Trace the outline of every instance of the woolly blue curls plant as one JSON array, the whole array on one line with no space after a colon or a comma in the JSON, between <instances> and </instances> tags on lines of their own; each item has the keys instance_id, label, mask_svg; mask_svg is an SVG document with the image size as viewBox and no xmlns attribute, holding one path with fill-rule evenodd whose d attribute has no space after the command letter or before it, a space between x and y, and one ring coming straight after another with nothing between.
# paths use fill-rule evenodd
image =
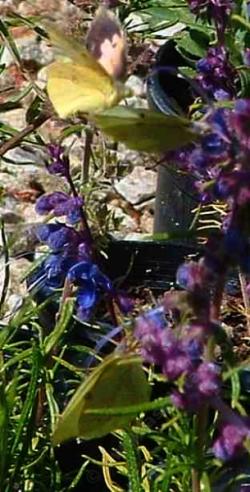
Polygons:
<instances>
[{"instance_id":1,"label":"woolly blue curls plant","mask_svg":"<svg viewBox=\"0 0 250 492\"><path fill-rule=\"evenodd\" d=\"M192 491L197 492L201 491L201 478L203 470L203 456L212 450L214 456L223 461L231 460L246 448L250 433L250 419L236 411L223 398L223 375L221 367L215 362L214 346L226 340L220 321L220 312L226 276L229 270L237 267L247 277L250 273L249 213L250 209L250 99L236 97L240 92L240 71L234 66L227 42L230 36L228 27L233 15L240 7L230 0L188 0L190 11L202 19L206 19L214 27L215 37L204 58L197 62L195 84L206 97L207 105L199 103L199 108L193 116L200 119L207 129L198 142L168 153L166 160L175 161L179 168L193 175L201 203L212 203L218 200L227 205L220 232L210 235L206 243L204 256L197 261L186 262L177 270L177 282L183 290L166 293L160 306L136 318L134 334L142 357L146 363L155 365L161 373L171 384L171 399L173 406L194 418L197 425L197 452L201 466L192 470ZM47 171L65 176L72 194L57 192L41 197L37 203L37 211L42 214L52 213L57 217L66 216L67 224L60 222L41 226L38 230L38 238L49 246L51 253L43 263L44 281L48 289L72 285L76 288L76 303L78 315L84 319L89 317L99 297L103 295L119 301L119 297L108 277L102 273L93 254L93 241L86 217L83 199L78 196L70 175L69 162L61 146L51 145L48 149L50 157ZM209 408L217 414L217 428L210 436L207 431ZM239 55L246 74L250 64L249 48L243 46ZM225 354L225 363L230 367L231 361ZM130 307L125 301L125 312ZM243 18L235 15L238 20Z\"/></svg>"},{"instance_id":2,"label":"woolly blue curls plant","mask_svg":"<svg viewBox=\"0 0 250 492\"><path fill-rule=\"evenodd\" d=\"M130 311L132 304L128 298L114 289L111 281L100 269L94 259L93 240L84 209L84 200L79 196L71 178L69 160L61 146L52 143L48 148L48 161L46 165L49 173L64 177L69 186L71 194L57 191L41 196L36 203L36 212L42 215L51 214L55 217L65 217L65 222L48 223L37 227L36 233L39 241L47 245L51 252L43 262L36 276L36 284L50 295L54 289L64 288L63 298L69 296L74 288L76 300L76 308L78 317L82 320L88 320L102 293L109 300L115 300L122 311L126 312Z\"/></svg>"},{"instance_id":3,"label":"woolly blue curls plant","mask_svg":"<svg viewBox=\"0 0 250 492\"><path fill-rule=\"evenodd\" d=\"M180 409L196 416L198 431L197 439L200 456L211 447L216 457L224 461L231 460L244 450L250 436L250 418L233 411L223 399L222 386L223 376L220 366L215 362L214 349L221 339L220 311L227 272L232 268L239 268L242 274L248 276L250 272L249 225L250 197L250 172L249 168L250 146L250 100L246 98L236 99L239 88L239 73L230 61L230 53L226 46L227 26L235 5L230 1L213 0L203 1L189 0L190 10L199 16L206 15L216 28L217 40L208 50L207 55L196 64L197 74L195 79L201 90L210 100L209 106L202 108L202 121L207 124L209 130L201 138L199 142L169 153L168 158L175 161L180 168L193 175L201 203L212 203L217 200L226 204L226 214L223 219L221 229L215 234L210 234L206 244L204 256L198 261L187 262L180 266L177 272L177 283L186 291L165 293L163 307L139 318L136 323L135 336L139 339L143 358L150 363L157 365L169 381L174 382L171 398L173 405ZM207 434L207 413L209 407L217 412L219 424L216 437L212 443ZM193 490L200 490L201 470L196 470L193 476ZM249 48L241 53L246 71L249 66ZM226 361L230 366L231 361Z\"/></svg>"}]
</instances>

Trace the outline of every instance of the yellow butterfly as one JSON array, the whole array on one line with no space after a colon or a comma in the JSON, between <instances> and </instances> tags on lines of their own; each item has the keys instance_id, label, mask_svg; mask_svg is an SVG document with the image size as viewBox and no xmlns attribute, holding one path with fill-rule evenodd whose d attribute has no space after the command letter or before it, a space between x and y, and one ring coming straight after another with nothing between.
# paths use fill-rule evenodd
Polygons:
<instances>
[{"instance_id":1,"label":"yellow butterfly","mask_svg":"<svg viewBox=\"0 0 250 492\"><path fill-rule=\"evenodd\" d=\"M125 68L126 54L125 39L117 20L106 8L100 7L87 35L88 49L76 41L67 39L64 33L44 21L44 25L49 35L52 44L63 53L64 58L51 64L48 68L48 79L47 88L49 97L58 115L63 118L81 112L95 114L116 105L122 99L132 93L121 81L117 80L124 72Z\"/></svg>"},{"instance_id":2,"label":"yellow butterfly","mask_svg":"<svg viewBox=\"0 0 250 492\"><path fill-rule=\"evenodd\" d=\"M150 388L145 374L141 366L141 362L135 355L125 354L120 354L115 352L106 358L101 364L96 367L80 386L69 402L64 411L60 417L52 437L53 444L56 445L68 439L75 437L81 437L85 439L91 439L103 436L108 433L122 428L126 428L136 416L136 411L135 414L99 415L91 415L91 410L96 409L115 409L125 406L138 405L148 402L150 398Z\"/></svg>"}]
</instances>

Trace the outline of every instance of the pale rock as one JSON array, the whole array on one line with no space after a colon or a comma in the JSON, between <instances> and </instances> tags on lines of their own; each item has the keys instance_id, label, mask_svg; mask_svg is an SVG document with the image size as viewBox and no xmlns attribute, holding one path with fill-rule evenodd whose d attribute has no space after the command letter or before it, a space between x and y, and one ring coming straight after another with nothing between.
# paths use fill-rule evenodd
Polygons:
<instances>
[{"instance_id":1,"label":"pale rock","mask_svg":"<svg viewBox=\"0 0 250 492\"><path fill-rule=\"evenodd\" d=\"M16 109L1 113L0 119L1 123L5 124L14 128L17 130L21 130L27 125L25 116L26 112L23 108L18 108Z\"/></svg>"},{"instance_id":2,"label":"pale rock","mask_svg":"<svg viewBox=\"0 0 250 492\"><path fill-rule=\"evenodd\" d=\"M142 233L147 233L152 234L153 232L154 221L154 217L150 211L149 210L145 210L142 214L140 220L140 226Z\"/></svg>"},{"instance_id":3,"label":"pale rock","mask_svg":"<svg viewBox=\"0 0 250 492\"><path fill-rule=\"evenodd\" d=\"M135 96L140 97L145 97L145 84L143 80L139 77L135 75L130 75L127 80L126 82L126 86L132 90Z\"/></svg>"},{"instance_id":4,"label":"pale rock","mask_svg":"<svg viewBox=\"0 0 250 492\"><path fill-rule=\"evenodd\" d=\"M119 181L116 181L115 186L115 190L123 197L132 204L137 204L155 195L156 189L156 185L157 175L155 171L147 170L140 166L136 166L130 174Z\"/></svg>"},{"instance_id":5,"label":"pale rock","mask_svg":"<svg viewBox=\"0 0 250 492\"><path fill-rule=\"evenodd\" d=\"M108 210L113 212L113 215L115 219L120 219L121 221L120 225L119 226L119 233L124 234L129 233L127 232L135 231L135 233L138 229L138 224L136 220L132 217L124 212L121 207L118 207L111 203L107 205Z\"/></svg>"}]
</instances>

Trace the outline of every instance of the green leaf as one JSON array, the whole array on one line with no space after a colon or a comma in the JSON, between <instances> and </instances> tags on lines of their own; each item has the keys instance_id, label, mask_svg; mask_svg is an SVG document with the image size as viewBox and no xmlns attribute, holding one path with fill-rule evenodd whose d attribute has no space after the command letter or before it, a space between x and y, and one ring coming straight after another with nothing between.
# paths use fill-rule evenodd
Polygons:
<instances>
[{"instance_id":1,"label":"green leaf","mask_svg":"<svg viewBox=\"0 0 250 492\"><path fill-rule=\"evenodd\" d=\"M4 40L7 47L10 51L12 54L14 58L18 63L20 66L21 62L21 58L15 42L11 34L6 25L3 21L0 20L0 36L2 36L3 40Z\"/></svg>"},{"instance_id":2,"label":"green leaf","mask_svg":"<svg viewBox=\"0 0 250 492\"><path fill-rule=\"evenodd\" d=\"M56 346L59 340L66 329L69 323L69 322L72 318L74 304L74 300L72 299L67 299L63 306L62 311L60 315L60 317L54 329L46 338L44 342L44 352L46 356L50 353L54 346Z\"/></svg>"},{"instance_id":3,"label":"green leaf","mask_svg":"<svg viewBox=\"0 0 250 492\"><path fill-rule=\"evenodd\" d=\"M193 60L194 57L201 58L205 56L207 48L209 43L209 39L207 35L203 31L193 29L188 32L184 34L182 38L178 42L178 47L180 52L188 53Z\"/></svg>"},{"instance_id":4,"label":"green leaf","mask_svg":"<svg viewBox=\"0 0 250 492\"><path fill-rule=\"evenodd\" d=\"M127 468L128 469L129 485L130 485L129 490L132 492L143 492L141 485L141 480L139 468L138 445L135 441L135 436L132 435L132 433L124 432L123 435L123 446L125 453Z\"/></svg>"},{"instance_id":5,"label":"green leaf","mask_svg":"<svg viewBox=\"0 0 250 492\"><path fill-rule=\"evenodd\" d=\"M40 374L41 362L41 355L38 347L34 346L33 348L32 361L31 375L27 393L26 398L23 404L21 416L19 418L18 424L16 428L15 434L15 438L11 450L12 456L21 442L23 446L23 433L33 407L35 403L35 399L38 388L38 379Z\"/></svg>"},{"instance_id":6,"label":"green leaf","mask_svg":"<svg viewBox=\"0 0 250 492\"><path fill-rule=\"evenodd\" d=\"M6 398L4 385L2 381L0 383L0 482L3 486L5 479L6 469L7 455L7 451L6 447L8 439L8 435L9 415L7 402Z\"/></svg>"},{"instance_id":7,"label":"green leaf","mask_svg":"<svg viewBox=\"0 0 250 492\"><path fill-rule=\"evenodd\" d=\"M117 141L123 142L130 148L135 150L149 152L149 153L166 152L180 147L198 139L198 135L192 126L192 122L187 119L176 116L169 116L149 110L141 109L130 109L123 106L118 106L111 109L92 116L97 125L105 133Z\"/></svg>"},{"instance_id":8,"label":"green leaf","mask_svg":"<svg viewBox=\"0 0 250 492\"><path fill-rule=\"evenodd\" d=\"M158 7L153 7L141 11L140 14L141 15L145 14L150 17L148 21L150 29L157 27L156 26L159 28L167 27L176 23L180 20L179 19L178 11L169 9L170 8Z\"/></svg>"},{"instance_id":9,"label":"green leaf","mask_svg":"<svg viewBox=\"0 0 250 492\"><path fill-rule=\"evenodd\" d=\"M140 360L133 355L123 354L119 355L115 353L105 359L80 386L70 401L59 420L52 438L53 444L55 445L74 437L81 437L85 439L91 439L103 436L117 429L124 428L128 426L135 416L135 414L125 415L120 414L115 416L105 415L94 416L87 413L89 410L102 407L113 409L127 405L140 404L149 401L150 393L149 386L144 372L141 366Z\"/></svg>"},{"instance_id":10,"label":"green leaf","mask_svg":"<svg viewBox=\"0 0 250 492\"><path fill-rule=\"evenodd\" d=\"M21 107L21 104L19 102L9 101L8 102L2 103L0 103L0 113L10 111L14 109L17 109Z\"/></svg>"},{"instance_id":11,"label":"green leaf","mask_svg":"<svg viewBox=\"0 0 250 492\"><path fill-rule=\"evenodd\" d=\"M11 414L14 407L16 403L16 399L18 398L17 393L20 375L20 370L21 369L17 368L14 373L10 382L6 388L6 399L9 413Z\"/></svg>"},{"instance_id":12,"label":"green leaf","mask_svg":"<svg viewBox=\"0 0 250 492\"><path fill-rule=\"evenodd\" d=\"M29 107L26 113L26 119L27 123L32 123L36 117L37 118L40 115L43 109L44 103L44 101L38 96L36 96Z\"/></svg>"}]
</instances>

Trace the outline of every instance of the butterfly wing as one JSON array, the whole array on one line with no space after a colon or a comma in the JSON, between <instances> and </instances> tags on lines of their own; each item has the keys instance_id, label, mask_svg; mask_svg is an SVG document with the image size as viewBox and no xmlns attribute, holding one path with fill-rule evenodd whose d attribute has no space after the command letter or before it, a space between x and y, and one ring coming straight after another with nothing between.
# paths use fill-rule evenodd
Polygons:
<instances>
[{"instance_id":1,"label":"butterfly wing","mask_svg":"<svg viewBox=\"0 0 250 492\"><path fill-rule=\"evenodd\" d=\"M63 118L73 114L79 111L87 113L96 113L112 106L118 103L120 99L126 95L126 91L123 85L115 81L87 50L86 48L76 41L67 39L59 30L46 23L45 26L49 34L52 44L59 48L63 55L63 60L52 63L48 68L48 82L47 87L49 97L59 116Z\"/></svg>"},{"instance_id":2,"label":"butterfly wing","mask_svg":"<svg viewBox=\"0 0 250 492\"><path fill-rule=\"evenodd\" d=\"M110 78L108 74L104 68L100 65L90 53L86 47L78 41L74 39L66 37L64 33L47 21L43 22L44 27L48 33L51 42L53 46L57 48L60 57L67 58L71 60L75 63L81 65L85 67L94 70L97 75L97 73L103 77Z\"/></svg>"},{"instance_id":3,"label":"butterfly wing","mask_svg":"<svg viewBox=\"0 0 250 492\"><path fill-rule=\"evenodd\" d=\"M90 413L92 409L114 408L130 405L137 405L149 401L150 395L150 391L146 376L141 366L140 361L136 361L134 356L116 355L113 354L97 367L79 388L70 401L59 420L53 436L53 444L55 445L67 439L74 437L82 437L85 439L91 439L100 437L119 428L124 428L132 421L136 414L128 415L94 415Z\"/></svg>"},{"instance_id":4,"label":"butterfly wing","mask_svg":"<svg viewBox=\"0 0 250 492\"><path fill-rule=\"evenodd\" d=\"M48 67L48 79L47 88L49 97L56 111L61 118L66 117L80 111L87 113L93 113L104 110L116 103L119 99L117 88L113 80L105 76L103 77L98 74L93 67L80 65L74 62L62 62L58 61Z\"/></svg>"},{"instance_id":5,"label":"butterfly wing","mask_svg":"<svg viewBox=\"0 0 250 492\"><path fill-rule=\"evenodd\" d=\"M166 152L184 145L196 140L200 137L194 130L191 122L187 119L176 116L167 116L150 110L129 108L121 106L117 106L93 117L95 122L103 132L110 136L117 141L125 143L128 147L139 151L152 152Z\"/></svg>"}]
</instances>

